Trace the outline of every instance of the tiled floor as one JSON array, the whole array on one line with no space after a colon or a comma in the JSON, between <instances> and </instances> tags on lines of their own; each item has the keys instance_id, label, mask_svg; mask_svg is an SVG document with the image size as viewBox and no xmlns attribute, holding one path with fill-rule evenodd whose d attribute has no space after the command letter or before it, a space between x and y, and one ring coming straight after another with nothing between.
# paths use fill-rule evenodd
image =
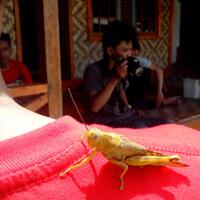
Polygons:
<instances>
[{"instance_id":1,"label":"tiled floor","mask_svg":"<svg viewBox=\"0 0 200 200\"><path fill-rule=\"evenodd\" d=\"M153 116L158 116L163 117L167 119L170 119L175 121L179 121L185 118L186 118L200 114L200 99L195 100L193 99L182 99L180 105L170 106L166 106L159 109L155 109L147 111L147 113Z\"/></svg>"},{"instance_id":2,"label":"tiled floor","mask_svg":"<svg viewBox=\"0 0 200 200\"><path fill-rule=\"evenodd\" d=\"M147 111L147 115L148 114L152 116L158 116L175 122L176 123L184 124L189 125L193 120L196 121L198 120L198 122L195 126L194 128L196 128L200 130L200 99L182 99L180 105L176 106L169 106L163 107L159 109L155 109Z\"/></svg>"}]
</instances>

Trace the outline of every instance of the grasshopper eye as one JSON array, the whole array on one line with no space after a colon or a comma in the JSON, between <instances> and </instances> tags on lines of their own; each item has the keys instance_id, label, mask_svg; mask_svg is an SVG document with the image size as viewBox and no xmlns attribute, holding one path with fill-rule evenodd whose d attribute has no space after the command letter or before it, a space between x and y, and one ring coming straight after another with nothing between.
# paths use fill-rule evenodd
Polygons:
<instances>
[{"instance_id":1,"label":"grasshopper eye","mask_svg":"<svg viewBox=\"0 0 200 200\"><path fill-rule=\"evenodd\" d=\"M93 137L94 140L97 140L98 138L97 134L96 136L95 134Z\"/></svg>"},{"instance_id":2,"label":"grasshopper eye","mask_svg":"<svg viewBox=\"0 0 200 200\"><path fill-rule=\"evenodd\" d=\"M95 128L91 131L93 132L92 136L93 140L97 140L98 138L99 137L97 131L96 133L97 129Z\"/></svg>"}]
</instances>

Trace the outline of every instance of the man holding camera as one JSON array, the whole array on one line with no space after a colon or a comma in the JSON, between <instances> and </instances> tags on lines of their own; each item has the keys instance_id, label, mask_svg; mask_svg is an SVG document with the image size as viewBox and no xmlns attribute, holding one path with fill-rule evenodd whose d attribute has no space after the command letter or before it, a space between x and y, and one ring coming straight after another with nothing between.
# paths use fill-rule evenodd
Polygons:
<instances>
[{"instance_id":1,"label":"man holding camera","mask_svg":"<svg viewBox=\"0 0 200 200\"><path fill-rule=\"evenodd\" d=\"M132 27L120 21L116 20L109 23L104 31L102 40L103 44L103 59L94 63L93 63L86 68L84 75L83 91L85 96L85 118L88 123L99 123L115 127L125 127L140 128L153 126L155 125L167 123L167 121L159 118L155 118L143 116L139 116L129 105L127 99L125 91L126 85L126 80L128 67L128 63L127 59L131 56L132 44L132 39L134 35L136 38L136 33L134 32Z\"/></svg>"}]
</instances>

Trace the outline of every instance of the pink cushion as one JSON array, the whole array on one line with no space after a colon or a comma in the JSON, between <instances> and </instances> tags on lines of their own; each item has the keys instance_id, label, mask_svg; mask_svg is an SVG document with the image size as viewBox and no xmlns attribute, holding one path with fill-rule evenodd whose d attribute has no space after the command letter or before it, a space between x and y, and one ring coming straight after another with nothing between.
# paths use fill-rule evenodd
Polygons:
<instances>
[{"instance_id":1,"label":"pink cushion","mask_svg":"<svg viewBox=\"0 0 200 200\"><path fill-rule=\"evenodd\" d=\"M86 199L143 199L153 200L162 199L178 199L183 200L199 199L200 195L199 185L200 181L200 132L196 130L179 125L172 124L143 129L130 129L122 128L114 129L104 126L92 125L102 130L120 133L152 150L171 155L179 154L181 162L188 164L190 167L166 167L156 166L136 167L130 166L125 178L124 188L123 192L119 190L119 177L123 169L111 163L99 153L94 158L90 163L85 166L72 171L62 178L57 175L69 166L79 161L83 155L87 155L90 151L86 143L79 142L80 136L86 131L84 126L68 116L59 119L55 122L47 125L42 128L8 140L0 142L0 195L1 199L17 200L20 199Z\"/></svg>"}]
</instances>

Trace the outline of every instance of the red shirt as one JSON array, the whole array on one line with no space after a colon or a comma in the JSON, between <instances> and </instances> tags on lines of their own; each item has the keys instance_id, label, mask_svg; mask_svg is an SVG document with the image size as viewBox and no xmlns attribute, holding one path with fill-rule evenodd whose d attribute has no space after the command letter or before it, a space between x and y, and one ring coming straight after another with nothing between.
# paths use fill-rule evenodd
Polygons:
<instances>
[{"instance_id":1,"label":"red shirt","mask_svg":"<svg viewBox=\"0 0 200 200\"><path fill-rule=\"evenodd\" d=\"M31 84L33 83L31 75L27 66L20 62L19 61L10 59L9 62L9 68L4 70L2 70L2 73L5 83L8 84L15 82L16 80L20 80L24 83L27 84Z\"/></svg>"},{"instance_id":2,"label":"red shirt","mask_svg":"<svg viewBox=\"0 0 200 200\"><path fill-rule=\"evenodd\" d=\"M152 200L196 200L200 199L200 132L190 128L175 124L163 125L151 128L139 129L134 129L122 128L114 129L104 126L92 125L102 130L110 131L122 134L136 142L141 144L152 150L164 153L169 155L176 154L180 155L180 161L189 165L189 167L151 166L141 167L136 167L130 166L127 173L124 178L124 191L119 191L119 177L123 169L111 163L99 153L85 166L72 170L64 177L58 177L59 173L73 164L78 162L83 156L88 154L91 151L86 142L81 142L80 138L86 130L84 126L68 116L59 119L55 122L49 124L41 128L20 136L0 142L0 200L19 200L26 199L30 200L57 199L55 200L73 199L78 200L82 199L93 200L121 200L128 199L141 200L145 199Z\"/></svg>"}]
</instances>

